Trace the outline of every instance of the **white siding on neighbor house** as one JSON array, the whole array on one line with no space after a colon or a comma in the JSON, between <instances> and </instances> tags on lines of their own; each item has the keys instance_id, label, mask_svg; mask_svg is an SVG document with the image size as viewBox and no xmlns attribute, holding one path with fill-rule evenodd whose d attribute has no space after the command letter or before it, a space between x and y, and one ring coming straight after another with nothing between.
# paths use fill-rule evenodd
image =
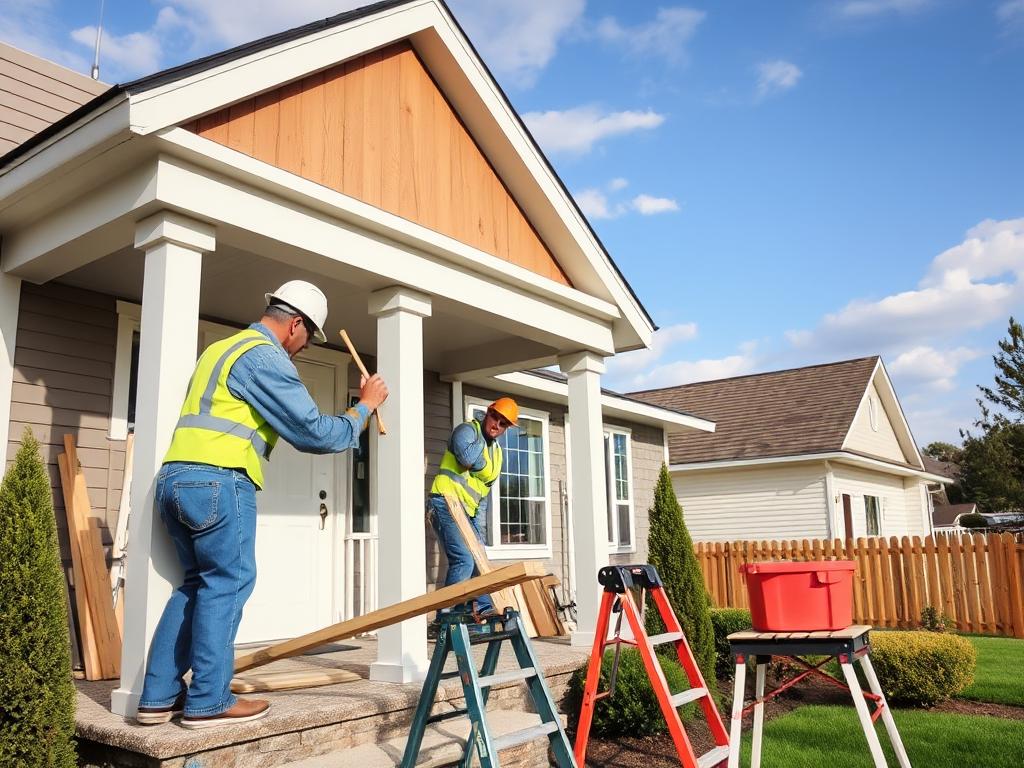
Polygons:
<instances>
[{"instance_id":1,"label":"white siding on neighbor house","mask_svg":"<svg viewBox=\"0 0 1024 768\"><path fill-rule=\"evenodd\" d=\"M673 472L673 485L684 511L684 518L694 541L716 541L820 538L827 535L827 519L824 462L814 462L719 470Z\"/></svg>"},{"instance_id":2,"label":"white siding on neighbor house","mask_svg":"<svg viewBox=\"0 0 1024 768\"><path fill-rule=\"evenodd\" d=\"M864 496L876 496L882 500L881 536L927 535L922 517L920 494L916 481L905 483L903 477L833 463L835 493L840 500L836 507L841 510L841 496L848 493L851 497L855 537L866 536Z\"/></svg>"},{"instance_id":3,"label":"white siding on neighbor house","mask_svg":"<svg viewBox=\"0 0 1024 768\"><path fill-rule=\"evenodd\" d=\"M851 450L904 463L908 460L898 443L892 422L883 405L873 382L860 405L844 447ZM876 429L872 427L869 402L873 400L877 416Z\"/></svg>"}]
</instances>

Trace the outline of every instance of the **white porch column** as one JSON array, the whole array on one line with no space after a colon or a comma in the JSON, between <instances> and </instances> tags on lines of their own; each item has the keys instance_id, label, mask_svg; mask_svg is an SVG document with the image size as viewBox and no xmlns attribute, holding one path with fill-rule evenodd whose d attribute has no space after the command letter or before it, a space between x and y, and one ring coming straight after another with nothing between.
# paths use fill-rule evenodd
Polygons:
<instances>
[{"instance_id":1,"label":"white porch column","mask_svg":"<svg viewBox=\"0 0 1024 768\"><path fill-rule=\"evenodd\" d=\"M197 357L198 316L202 253L215 250L215 235L213 227L164 210L136 224L135 247L145 252L136 412L134 462L126 569L125 618L120 687L112 692L112 712L133 717L140 697L150 642L166 602L182 575L172 544L154 515L155 479L174 430Z\"/></svg>"},{"instance_id":2,"label":"white porch column","mask_svg":"<svg viewBox=\"0 0 1024 768\"><path fill-rule=\"evenodd\" d=\"M384 607L426 593L425 531L424 526L424 412L422 319L431 315L431 300L429 296L399 286L376 291L370 297L369 312L377 318L377 369L389 387L390 395L382 409L388 434L377 439L373 454L380 553L378 564L379 606ZM378 660L370 667L370 680L406 682L424 679L427 668L426 616L420 616L378 631Z\"/></svg>"},{"instance_id":3,"label":"white porch column","mask_svg":"<svg viewBox=\"0 0 1024 768\"><path fill-rule=\"evenodd\" d=\"M609 563L609 551L606 508L605 471L600 383L600 376L605 370L603 357L589 350L559 357L560 370L568 376L568 402L571 427L569 434L570 474L573 497L571 505L574 542L576 600L577 606L577 631L572 634L571 643L575 646L592 647L600 599L600 588L597 581L597 570Z\"/></svg>"},{"instance_id":4,"label":"white porch column","mask_svg":"<svg viewBox=\"0 0 1024 768\"><path fill-rule=\"evenodd\" d=\"M11 405L17 325L20 301L21 279L0 271L0 452L0 481L4 476L7 463L6 459L8 446ZM14 440L20 440L21 435L13 435Z\"/></svg>"}]
</instances>

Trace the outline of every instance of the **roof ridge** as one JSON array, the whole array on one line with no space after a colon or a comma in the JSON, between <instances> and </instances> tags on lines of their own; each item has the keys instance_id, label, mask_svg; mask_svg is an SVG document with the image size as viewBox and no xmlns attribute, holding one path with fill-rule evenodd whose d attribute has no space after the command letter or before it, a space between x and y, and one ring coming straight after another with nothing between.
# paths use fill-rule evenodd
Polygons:
<instances>
[{"instance_id":1,"label":"roof ridge","mask_svg":"<svg viewBox=\"0 0 1024 768\"><path fill-rule=\"evenodd\" d=\"M882 357L877 354L863 357L804 366L797 366L779 370L745 374L717 379L711 379L644 390L636 390L624 393L628 395L638 395L679 389L700 384L711 384L760 377L764 377L799 371L844 365L872 360L878 360Z\"/></svg>"}]
</instances>

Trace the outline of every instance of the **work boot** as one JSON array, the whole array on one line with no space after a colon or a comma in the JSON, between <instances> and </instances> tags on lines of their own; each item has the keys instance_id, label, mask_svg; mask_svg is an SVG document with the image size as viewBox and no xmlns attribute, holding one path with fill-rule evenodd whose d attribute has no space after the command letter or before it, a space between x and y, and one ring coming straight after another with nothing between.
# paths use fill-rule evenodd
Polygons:
<instances>
[{"instance_id":1,"label":"work boot","mask_svg":"<svg viewBox=\"0 0 1024 768\"><path fill-rule=\"evenodd\" d=\"M238 699L231 708L218 714L197 716L184 716L180 724L185 728L196 729L253 721L267 715L271 703L265 700L255 699Z\"/></svg>"},{"instance_id":2,"label":"work boot","mask_svg":"<svg viewBox=\"0 0 1024 768\"><path fill-rule=\"evenodd\" d=\"M163 707L138 707L136 718L137 723L141 725L153 725L162 724L170 721L174 717L181 716L183 713L186 695L183 691L171 705Z\"/></svg>"}]
</instances>

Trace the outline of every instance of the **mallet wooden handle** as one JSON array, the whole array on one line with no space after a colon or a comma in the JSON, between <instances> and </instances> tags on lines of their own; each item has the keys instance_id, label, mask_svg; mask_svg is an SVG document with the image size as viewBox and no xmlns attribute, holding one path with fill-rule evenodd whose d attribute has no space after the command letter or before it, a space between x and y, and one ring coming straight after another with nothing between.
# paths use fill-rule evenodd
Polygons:
<instances>
[{"instance_id":1,"label":"mallet wooden handle","mask_svg":"<svg viewBox=\"0 0 1024 768\"><path fill-rule=\"evenodd\" d=\"M367 370L354 346L345 330L341 329L339 333L361 374L365 379L369 379L370 375ZM380 435L386 435L387 432L379 411L375 410L374 413L376 417L378 429Z\"/></svg>"}]
</instances>

